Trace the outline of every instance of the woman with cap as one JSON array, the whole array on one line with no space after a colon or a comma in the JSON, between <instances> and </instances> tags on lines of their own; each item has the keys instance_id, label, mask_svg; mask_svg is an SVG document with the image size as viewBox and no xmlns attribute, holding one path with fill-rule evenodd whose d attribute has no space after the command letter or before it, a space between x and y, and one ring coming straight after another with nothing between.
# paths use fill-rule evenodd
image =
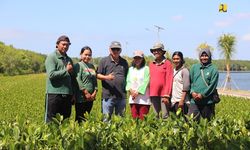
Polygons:
<instances>
[{"instance_id":1,"label":"woman with cap","mask_svg":"<svg viewBox=\"0 0 250 150\"><path fill-rule=\"evenodd\" d=\"M219 74L217 69L212 63L211 53L209 49L202 49L199 54L200 63L196 64L193 65L190 70L190 74L191 90L190 92L192 96L190 104L190 106L188 114L193 114L195 120L199 120L201 118L199 117L205 118L209 120L215 115L215 105L213 101L213 94L216 89L218 82Z\"/></svg>"},{"instance_id":2,"label":"woman with cap","mask_svg":"<svg viewBox=\"0 0 250 150\"><path fill-rule=\"evenodd\" d=\"M149 86L148 88L149 82L149 68L146 64L143 52L139 50L135 50L137 51L134 51L134 55L131 67L129 69L126 81L126 89L129 93L129 102L131 110L132 116L134 118L138 118L142 120L144 119L144 116L148 114L150 107L151 104L149 96Z\"/></svg>"},{"instance_id":3,"label":"woman with cap","mask_svg":"<svg viewBox=\"0 0 250 150\"><path fill-rule=\"evenodd\" d=\"M164 49L164 44L158 42L154 44L153 48L150 49L151 53L155 56L155 60L149 64L150 74L150 98L157 118L159 118L160 111L162 111L162 118L165 119L169 116L170 100L171 92L172 88L173 74L173 70L172 65L170 61L166 59L164 55L166 52Z\"/></svg>"},{"instance_id":4,"label":"woman with cap","mask_svg":"<svg viewBox=\"0 0 250 150\"><path fill-rule=\"evenodd\" d=\"M96 73L94 65L90 63L90 62L92 58L92 51L90 47L86 46L82 48L80 53L81 61L76 64L75 63L74 69L76 73L77 77L76 77L78 85L77 87L75 108L76 114L76 120L79 123L85 120L85 113L90 113L91 110L93 105L93 100L94 102L97 92L97 84Z\"/></svg>"},{"instance_id":5,"label":"woman with cap","mask_svg":"<svg viewBox=\"0 0 250 150\"><path fill-rule=\"evenodd\" d=\"M172 110L175 114L179 108L181 108L183 114L187 114L188 110L188 106L190 102L189 98L190 84L189 70L184 66L185 62L182 52L178 51L175 51L172 56L172 61L175 66L173 74L173 81L171 99L171 112Z\"/></svg>"}]
</instances>

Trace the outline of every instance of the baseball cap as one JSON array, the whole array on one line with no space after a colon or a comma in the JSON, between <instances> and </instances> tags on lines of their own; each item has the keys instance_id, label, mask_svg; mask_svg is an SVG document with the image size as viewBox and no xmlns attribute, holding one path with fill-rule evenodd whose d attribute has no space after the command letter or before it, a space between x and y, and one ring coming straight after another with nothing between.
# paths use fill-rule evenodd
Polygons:
<instances>
[{"instance_id":1,"label":"baseball cap","mask_svg":"<svg viewBox=\"0 0 250 150\"><path fill-rule=\"evenodd\" d=\"M143 58L144 56L144 55L143 51L139 50L138 50L134 51L133 55L134 53L133 57L139 57Z\"/></svg>"}]
</instances>

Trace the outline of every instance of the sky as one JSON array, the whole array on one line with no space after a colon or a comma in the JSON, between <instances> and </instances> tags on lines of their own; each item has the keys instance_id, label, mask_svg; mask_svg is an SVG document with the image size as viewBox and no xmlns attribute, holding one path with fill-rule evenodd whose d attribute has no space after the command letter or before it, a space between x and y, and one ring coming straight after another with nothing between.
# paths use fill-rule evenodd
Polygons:
<instances>
[{"instance_id":1,"label":"sky","mask_svg":"<svg viewBox=\"0 0 250 150\"><path fill-rule=\"evenodd\" d=\"M250 60L250 0L184 0L110 0L44 0L40 1L30 0L0 0L0 40L7 45L12 45L17 48L29 50L44 54L48 54L54 51L57 38L62 35L68 35L72 43L67 54L72 57L79 57L79 52L82 47L87 45L91 47L93 52L93 57L101 57L109 55L109 46L112 41L119 41L122 45L122 51L121 55L132 57L134 50L143 50L146 55L151 55L150 50L155 42L160 41L164 44L166 49L171 53L175 51L183 51L184 57L197 58L197 54L196 49L200 44L205 42L214 48L213 59L219 59L223 57L220 54L217 42L221 35L230 33L236 37L236 52L233 56L233 59ZM219 4L226 4L228 9L227 12L219 12ZM165 30L157 30L157 26L161 27Z\"/></svg>"}]
</instances>

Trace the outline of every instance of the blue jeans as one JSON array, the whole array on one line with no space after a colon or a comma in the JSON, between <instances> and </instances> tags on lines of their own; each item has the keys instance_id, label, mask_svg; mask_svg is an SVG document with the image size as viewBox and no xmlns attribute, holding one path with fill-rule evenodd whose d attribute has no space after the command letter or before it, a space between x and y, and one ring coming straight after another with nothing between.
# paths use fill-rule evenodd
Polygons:
<instances>
[{"instance_id":1,"label":"blue jeans","mask_svg":"<svg viewBox=\"0 0 250 150\"><path fill-rule=\"evenodd\" d=\"M126 105L126 99L122 99L110 98L105 98L107 99L102 99L102 112L104 116L104 121L107 121L107 119L109 120L111 116L112 115L114 110L115 110L115 115L124 116L125 109Z\"/></svg>"}]
</instances>

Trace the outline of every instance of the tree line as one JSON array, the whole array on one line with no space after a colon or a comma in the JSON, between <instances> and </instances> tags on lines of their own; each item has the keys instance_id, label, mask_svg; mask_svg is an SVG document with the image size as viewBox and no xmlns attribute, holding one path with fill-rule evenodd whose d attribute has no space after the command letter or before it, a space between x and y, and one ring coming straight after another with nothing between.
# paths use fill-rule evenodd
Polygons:
<instances>
[{"instance_id":1,"label":"tree line","mask_svg":"<svg viewBox=\"0 0 250 150\"><path fill-rule=\"evenodd\" d=\"M46 58L46 55L40 54L27 50L14 48L12 45L6 45L2 42L0 42L0 74L5 75L17 75L28 74L45 72L45 69L44 62Z\"/></svg>"},{"instance_id":2,"label":"tree line","mask_svg":"<svg viewBox=\"0 0 250 150\"><path fill-rule=\"evenodd\" d=\"M46 58L46 54L40 54L32 51L21 49L16 48L11 45L6 45L2 42L0 42L0 74L3 75L19 75L26 74L41 73L45 72L45 67L44 63ZM230 70L235 71L250 71L250 61L244 60L231 60L230 69ZM226 64L225 60L213 60L213 63L217 66L220 71L226 71ZM196 59L190 58L185 58L186 63L184 64L188 67L187 68L191 67L192 64L200 62ZM102 57L96 57L92 59L93 64L96 66L98 65ZM149 56L145 56L146 61L149 62L155 59L151 55ZM132 58L128 56L122 56L130 63L132 60ZM169 59L171 59L171 54L169 53L165 56ZM77 59L79 58L72 58L75 63L80 60Z\"/></svg>"},{"instance_id":3,"label":"tree line","mask_svg":"<svg viewBox=\"0 0 250 150\"><path fill-rule=\"evenodd\" d=\"M246 60L231 60L230 70L233 71L250 71L250 61ZM212 60L213 64L216 65L219 71L226 71L226 64L225 60L221 59L217 59L219 60ZM199 63L199 61L200 60L196 59L185 57L185 65L187 68L191 68L192 65L196 63ZM98 58L93 58L93 60L92 61L95 66L98 66L99 62L100 61L102 57L96 57ZM154 57L152 56L145 56L146 62L149 63L149 62L154 60ZM129 63L130 65L133 59L132 57L124 56L123 56ZM167 57L167 59L171 60L171 55L169 52L166 57Z\"/></svg>"}]
</instances>

